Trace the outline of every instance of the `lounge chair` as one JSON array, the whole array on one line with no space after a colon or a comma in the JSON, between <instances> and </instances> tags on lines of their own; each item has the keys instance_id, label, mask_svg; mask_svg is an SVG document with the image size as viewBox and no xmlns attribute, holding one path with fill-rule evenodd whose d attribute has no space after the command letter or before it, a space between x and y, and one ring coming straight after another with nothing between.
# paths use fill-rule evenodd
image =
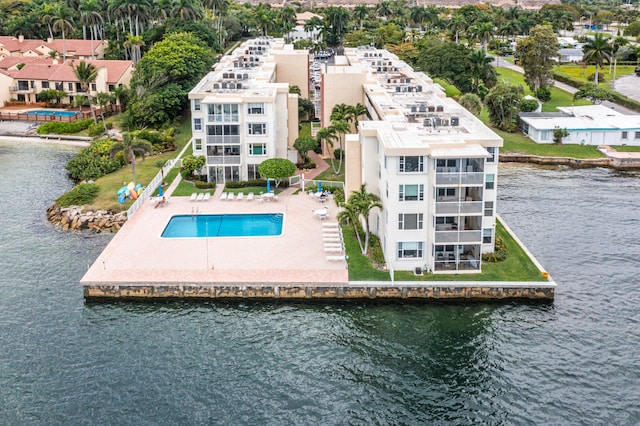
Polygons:
<instances>
[{"instance_id":1,"label":"lounge chair","mask_svg":"<svg viewBox=\"0 0 640 426\"><path fill-rule=\"evenodd\" d=\"M348 258L348 256L344 255L336 256L330 255L325 258L329 261L338 261L347 260Z\"/></svg>"},{"instance_id":2,"label":"lounge chair","mask_svg":"<svg viewBox=\"0 0 640 426\"><path fill-rule=\"evenodd\" d=\"M192 193L189 200L191 201L195 201L197 197L198 194L196 193Z\"/></svg>"},{"instance_id":3,"label":"lounge chair","mask_svg":"<svg viewBox=\"0 0 640 426\"><path fill-rule=\"evenodd\" d=\"M241 192L237 194L237 198L235 198L239 201L243 200L244 196L244 193Z\"/></svg>"},{"instance_id":4,"label":"lounge chair","mask_svg":"<svg viewBox=\"0 0 640 426\"><path fill-rule=\"evenodd\" d=\"M340 248L344 249L344 245L342 243L338 242L325 242L324 245L325 248L331 247L332 248Z\"/></svg>"},{"instance_id":5,"label":"lounge chair","mask_svg":"<svg viewBox=\"0 0 640 426\"><path fill-rule=\"evenodd\" d=\"M232 201L234 200L234 193L229 192L228 195L227 200Z\"/></svg>"},{"instance_id":6,"label":"lounge chair","mask_svg":"<svg viewBox=\"0 0 640 426\"><path fill-rule=\"evenodd\" d=\"M323 223L322 226L324 228L339 228L339 224L336 222L326 222L328 223Z\"/></svg>"},{"instance_id":7,"label":"lounge chair","mask_svg":"<svg viewBox=\"0 0 640 426\"><path fill-rule=\"evenodd\" d=\"M226 192L223 192L220 197L220 200L226 200L228 195Z\"/></svg>"},{"instance_id":8,"label":"lounge chair","mask_svg":"<svg viewBox=\"0 0 640 426\"><path fill-rule=\"evenodd\" d=\"M196 200L197 202L202 201L204 197L204 193L199 193L197 196Z\"/></svg>"},{"instance_id":9,"label":"lounge chair","mask_svg":"<svg viewBox=\"0 0 640 426\"><path fill-rule=\"evenodd\" d=\"M252 201L254 197L254 193L253 192L249 192L251 193L248 193L247 197L247 201Z\"/></svg>"},{"instance_id":10,"label":"lounge chair","mask_svg":"<svg viewBox=\"0 0 640 426\"><path fill-rule=\"evenodd\" d=\"M207 192L204 194L203 201L209 201L211 194L208 192Z\"/></svg>"},{"instance_id":11,"label":"lounge chair","mask_svg":"<svg viewBox=\"0 0 640 426\"><path fill-rule=\"evenodd\" d=\"M343 251L344 250L340 247L326 247L325 245L324 251L328 253L339 253Z\"/></svg>"},{"instance_id":12,"label":"lounge chair","mask_svg":"<svg viewBox=\"0 0 640 426\"><path fill-rule=\"evenodd\" d=\"M323 242L326 243L337 242L341 242L343 241L342 238L338 237L323 237Z\"/></svg>"}]
</instances>

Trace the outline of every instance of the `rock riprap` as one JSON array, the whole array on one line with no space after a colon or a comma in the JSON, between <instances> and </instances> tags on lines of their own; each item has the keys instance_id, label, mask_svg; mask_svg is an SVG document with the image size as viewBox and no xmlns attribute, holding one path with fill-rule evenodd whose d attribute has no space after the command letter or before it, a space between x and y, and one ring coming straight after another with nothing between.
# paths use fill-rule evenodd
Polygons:
<instances>
[{"instance_id":1,"label":"rock riprap","mask_svg":"<svg viewBox=\"0 0 640 426\"><path fill-rule=\"evenodd\" d=\"M75 230L90 230L97 233L104 232L117 232L127 220L126 215L124 212L116 213L103 210L93 211L83 211L83 206L72 206L65 208L61 208L56 202L47 209L47 219L55 225L60 227L62 231Z\"/></svg>"}]
</instances>

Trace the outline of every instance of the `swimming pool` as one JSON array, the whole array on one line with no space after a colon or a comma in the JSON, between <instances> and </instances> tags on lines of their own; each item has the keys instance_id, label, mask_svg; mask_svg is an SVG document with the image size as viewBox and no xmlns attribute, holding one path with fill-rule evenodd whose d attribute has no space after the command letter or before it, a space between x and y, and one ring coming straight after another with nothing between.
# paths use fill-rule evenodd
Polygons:
<instances>
[{"instance_id":1,"label":"swimming pool","mask_svg":"<svg viewBox=\"0 0 640 426\"><path fill-rule=\"evenodd\" d=\"M277 236L282 234L284 217L283 213L265 213L263 214L224 214L202 215L180 215L172 216L162 234L161 238L190 238L213 237L245 237L268 236Z\"/></svg>"},{"instance_id":2,"label":"swimming pool","mask_svg":"<svg viewBox=\"0 0 640 426\"><path fill-rule=\"evenodd\" d=\"M42 115L47 115L60 116L67 117L74 116L80 113L72 111L63 111L41 110L32 110L34 111L29 111L25 113L28 115L37 115L35 116Z\"/></svg>"}]
</instances>

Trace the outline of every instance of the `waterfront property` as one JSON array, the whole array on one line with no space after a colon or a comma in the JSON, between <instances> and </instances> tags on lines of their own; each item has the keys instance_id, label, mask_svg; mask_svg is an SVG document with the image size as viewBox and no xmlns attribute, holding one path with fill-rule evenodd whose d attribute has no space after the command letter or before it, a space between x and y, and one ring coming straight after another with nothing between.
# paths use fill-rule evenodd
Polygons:
<instances>
[{"instance_id":1,"label":"waterfront property","mask_svg":"<svg viewBox=\"0 0 640 426\"><path fill-rule=\"evenodd\" d=\"M521 127L524 133L537 143L544 144L554 143L553 132L555 128L567 129L568 135L562 138L562 144L601 145L629 145L640 146L640 115L624 115L610 108L600 105L591 105L575 107L558 107L559 113L520 113Z\"/></svg>"},{"instance_id":2,"label":"waterfront property","mask_svg":"<svg viewBox=\"0 0 640 426\"><path fill-rule=\"evenodd\" d=\"M209 182L221 183L259 178L258 167L262 161L273 157L288 158L296 163L297 153L292 147L298 135L298 95L289 93L289 85L298 85L303 97L308 97L308 52L292 49L292 45L285 45L281 39L260 38L247 41L230 54L222 58L213 71L203 78L190 92L193 137L192 142L194 155L203 155L206 159L205 168Z\"/></svg>"},{"instance_id":3,"label":"waterfront property","mask_svg":"<svg viewBox=\"0 0 640 426\"><path fill-rule=\"evenodd\" d=\"M498 179L498 154L503 140L479 120L446 95L428 76L413 69L388 51L369 47L345 48L344 58L323 72L322 124L327 125L331 109L338 103L365 105L372 120L360 122L358 135L346 135L346 196L364 184L367 190L379 196L384 207L380 210L374 209L370 216L370 229L379 236L387 265L394 270L424 270L436 273L476 273L481 271L481 254L494 251L496 198Z\"/></svg>"}]
</instances>

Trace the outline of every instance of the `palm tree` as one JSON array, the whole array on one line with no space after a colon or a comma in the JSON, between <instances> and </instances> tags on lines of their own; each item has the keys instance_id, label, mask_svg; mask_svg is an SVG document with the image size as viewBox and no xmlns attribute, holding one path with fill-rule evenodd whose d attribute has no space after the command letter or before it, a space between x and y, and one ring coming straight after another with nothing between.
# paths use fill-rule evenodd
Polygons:
<instances>
[{"instance_id":1,"label":"palm tree","mask_svg":"<svg viewBox=\"0 0 640 426\"><path fill-rule=\"evenodd\" d=\"M98 69L92 64L87 63L83 60L81 60L76 67L73 61L70 61L70 66L72 67L74 74L80 83L83 90L89 94L90 92L90 85L96 82L98 73ZM97 124L97 120L93 106L91 102L89 102L90 109L94 120L94 124Z\"/></svg>"},{"instance_id":2,"label":"palm tree","mask_svg":"<svg viewBox=\"0 0 640 426\"><path fill-rule=\"evenodd\" d=\"M122 141L116 142L111 148L111 155L112 159L118 152L123 152L125 159L131 163L132 173L134 186L137 185L136 166L135 154L137 153L141 155L144 161L145 155L153 153L153 147L151 143L144 139L141 139L129 132L124 132L123 135Z\"/></svg>"},{"instance_id":3,"label":"palm tree","mask_svg":"<svg viewBox=\"0 0 640 426\"><path fill-rule=\"evenodd\" d=\"M364 21L367 17L369 13L369 9L367 6L362 4L359 4L354 7L353 14L353 18L359 22L359 29L363 30L363 23Z\"/></svg>"},{"instance_id":4,"label":"palm tree","mask_svg":"<svg viewBox=\"0 0 640 426\"><path fill-rule=\"evenodd\" d=\"M130 49L131 58L134 64L134 65L138 63L141 58L141 48L144 44L143 36L135 36L128 33L127 39L123 44L124 47Z\"/></svg>"},{"instance_id":5,"label":"palm tree","mask_svg":"<svg viewBox=\"0 0 640 426\"><path fill-rule=\"evenodd\" d=\"M179 18L183 20L198 20L202 18L202 11L200 3L196 2L192 0L172 0L171 4L172 6L170 10L169 15L173 18Z\"/></svg>"},{"instance_id":6,"label":"palm tree","mask_svg":"<svg viewBox=\"0 0 640 426\"><path fill-rule=\"evenodd\" d=\"M461 15L453 15L449 21L448 26L449 30L455 35L455 40L456 44L459 44L459 34L464 32L467 28L467 24L464 17Z\"/></svg>"},{"instance_id":7,"label":"palm tree","mask_svg":"<svg viewBox=\"0 0 640 426\"><path fill-rule=\"evenodd\" d=\"M365 115L369 118L370 118L370 114L365 106L359 103L355 104L357 105L351 106L349 107L350 113L350 114L353 118L354 123L355 127L355 131L357 132L359 128L359 117Z\"/></svg>"},{"instance_id":8,"label":"palm tree","mask_svg":"<svg viewBox=\"0 0 640 426\"><path fill-rule=\"evenodd\" d=\"M586 63L595 62L595 73L594 82L597 87L598 84L598 78L599 70L602 66L605 60L608 62L611 60L613 52L612 47L607 37L605 37L603 33L596 33L593 39L590 39L583 47L584 54L583 59Z\"/></svg>"},{"instance_id":9,"label":"palm tree","mask_svg":"<svg viewBox=\"0 0 640 426\"><path fill-rule=\"evenodd\" d=\"M318 131L316 135L319 145L324 140L326 144L330 146L333 149L335 142L337 142L339 138L338 132L334 127L330 126L330 127L323 128ZM332 167L335 173L339 172L339 168L336 170L333 152L332 151L330 156L329 156Z\"/></svg>"},{"instance_id":10,"label":"palm tree","mask_svg":"<svg viewBox=\"0 0 640 426\"><path fill-rule=\"evenodd\" d=\"M493 38L493 23L489 22L483 22L470 28L473 37L481 42L485 52L486 54L488 50L488 43L491 38Z\"/></svg>"},{"instance_id":11,"label":"palm tree","mask_svg":"<svg viewBox=\"0 0 640 426\"><path fill-rule=\"evenodd\" d=\"M487 55L483 49L479 48L472 51L468 56L470 65L470 72L472 76L474 81L473 85L473 89L474 93L478 93L479 86L480 82L487 74L487 70L491 69L490 64L493 60L493 58Z\"/></svg>"},{"instance_id":12,"label":"palm tree","mask_svg":"<svg viewBox=\"0 0 640 426\"><path fill-rule=\"evenodd\" d=\"M360 233L359 218L359 213L356 206L352 204L348 203L342 203L342 209L337 216L337 220L348 225L350 223L354 230L356 238L360 247L362 253L366 252Z\"/></svg>"},{"instance_id":13,"label":"palm tree","mask_svg":"<svg viewBox=\"0 0 640 426\"><path fill-rule=\"evenodd\" d=\"M290 33L295 26L296 22L296 15L295 11L292 7L288 6L281 9L279 14L279 18L283 33L284 37L285 36Z\"/></svg>"},{"instance_id":14,"label":"palm tree","mask_svg":"<svg viewBox=\"0 0 640 426\"><path fill-rule=\"evenodd\" d=\"M344 136L351 131L351 126L347 120L335 120L337 121L332 121L332 125L329 127L333 128L338 136L339 147L340 151L339 166L336 170L332 160L332 166L336 175L339 175L342 169L342 165L344 160Z\"/></svg>"},{"instance_id":15,"label":"palm tree","mask_svg":"<svg viewBox=\"0 0 640 426\"><path fill-rule=\"evenodd\" d=\"M99 11L100 6L97 0L82 0L79 6L80 14L80 23L83 29L83 38L86 39L86 29L89 28L91 39L91 55L95 60L94 44L94 40L97 39L98 26L103 23L103 19Z\"/></svg>"},{"instance_id":16,"label":"palm tree","mask_svg":"<svg viewBox=\"0 0 640 426\"><path fill-rule=\"evenodd\" d=\"M61 3L57 3L53 11L52 24L52 30L61 32L63 41L63 61L66 61L66 34L73 31L73 18L71 10Z\"/></svg>"},{"instance_id":17,"label":"palm tree","mask_svg":"<svg viewBox=\"0 0 640 426\"><path fill-rule=\"evenodd\" d=\"M377 208L382 209L382 205L378 196L366 191L366 184L362 184L359 191L353 191L346 205L352 205L354 210L358 213L358 218L362 218L362 222L364 223L364 227L365 237L364 244L360 244L364 255L368 254L370 235L369 218L371 210L377 207Z\"/></svg>"}]
</instances>

